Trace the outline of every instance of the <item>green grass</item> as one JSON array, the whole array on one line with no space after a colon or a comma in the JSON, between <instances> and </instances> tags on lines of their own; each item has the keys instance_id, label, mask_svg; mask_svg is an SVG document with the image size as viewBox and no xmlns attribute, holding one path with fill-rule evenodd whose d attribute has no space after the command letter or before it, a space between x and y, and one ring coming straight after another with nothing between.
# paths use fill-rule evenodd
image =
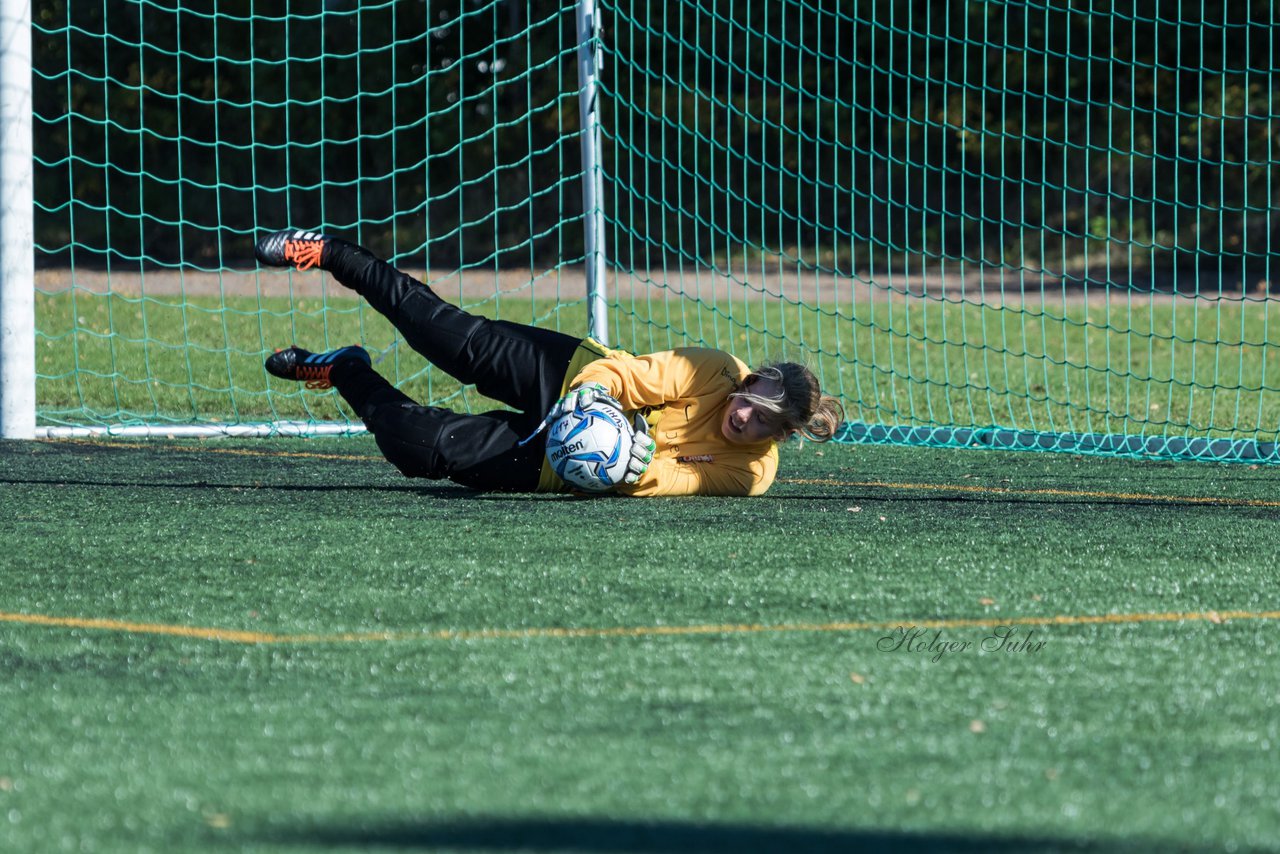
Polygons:
<instances>
[{"instance_id":1,"label":"green grass","mask_svg":"<svg viewBox=\"0 0 1280 854\"><path fill-rule=\"evenodd\" d=\"M367 439L125 443L0 443L2 613L118 621L99 628L0 622L0 851L712 850L1192 851L1280 849L1280 673L1274 665L1276 618L1179 619L1031 626L1039 651L932 654L878 648L893 626L952 619L942 638L979 644L1002 621L1029 617L1277 612L1275 558L1280 542L1275 469L898 448L787 446L779 484L763 499L582 500L564 496L492 496L397 477ZM154 625L270 633L295 639L260 644L157 634ZM726 625L799 628L663 634L660 628ZM632 633L561 636L536 630L621 628ZM505 636L438 636L487 629L516 630ZM395 633L391 638L337 639L347 632Z\"/></svg>"},{"instance_id":2,"label":"green grass","mask_svg":"<svg viewBox=\"0 0 1280 854\"><path fill-rule=\"evenodd\" d=\"M985 306L921 299L793 306L775 298L766 302L623 301L612 311L616 344L640 352L698 343L729 350L752 364L781 356L808 358L820 370L826 388L843 397L851 419L872 423L1010 427L1046 431L1241 437L1275 440L1280 422L1280 323L1271 322L1270 301L1239 302L1171 298L1146 302L1064 300ZM336 395L311 393L265 375L261 361L274 349L294 342L316 350L359 341L388 356L378 366L417 399L471 409L490 406L402 346L392 348L395 330L366 306L341 296L318 298L191 297L184 304L160 297L97 296L71 290L38 298L38 398L45 423L90 423L299 419L333 420L349 417ZM574 332L586 328L584 302L509 300L471 304L472 311Z\"/></svg>"},{"instance_id":3,"label":"green grass","mask_svg":"<svg viewBox=\"0 0 1280 854\"><path fill-rule=\"evenodd\" d=\"M433 370L407 347L399 347L393 327L364 303L350 298L236 297L142 298L66 291L37 297L37 396L42 420L52 423L186 422L190 421L341 420L353 417L336 394L305 391L300 384L270 378L263 368L264 358L276 349L295 343L317 351L360 342L384 358L377 367L422 401L449 402L462 408L487 407L491 404L441 372ZM523 315L518 319L555 328L565 312L572 321L566 328L583 328L585 311L581 304L537 306L538 315ZM482 313L499 314L491 300L472 307Z\"/></svg>"}]
</instances>

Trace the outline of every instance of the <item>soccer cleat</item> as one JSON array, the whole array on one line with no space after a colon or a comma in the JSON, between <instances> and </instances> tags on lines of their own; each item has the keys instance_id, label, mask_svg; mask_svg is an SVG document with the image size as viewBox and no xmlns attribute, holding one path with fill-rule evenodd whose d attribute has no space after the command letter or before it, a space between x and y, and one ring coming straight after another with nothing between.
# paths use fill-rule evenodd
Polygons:
<instances>
[{"instance_id":1,"label":"soccer cleat","mask_svg":"<svg viewBox=\"0 0 1280 854\"><path fill-rule=\"evenodd\" d=\"M308 389L331 389L330 371L334 365L349 359L355 359L363 362L367 365L372 363L368 354L361 346L350 346L320 353L314 353L295 346L278 351L268 357L265 363L266 370L274 376L291 380L305 382Z\"/></svg>"},{"instance_id":2,"label":"soccer cleat","mask_svg":"<svg viewBox=\"0 0 1280 854\"><path fill-rule=\"evenodd\" d=\"M323 258L325 249L331 238L318 232L311 232L291 229L272 233L261 239L255 244L255 255L259 262L266 265L280 267L293 265L300 272L316 267L323 267Z\"/></svg>"}]
</instances>

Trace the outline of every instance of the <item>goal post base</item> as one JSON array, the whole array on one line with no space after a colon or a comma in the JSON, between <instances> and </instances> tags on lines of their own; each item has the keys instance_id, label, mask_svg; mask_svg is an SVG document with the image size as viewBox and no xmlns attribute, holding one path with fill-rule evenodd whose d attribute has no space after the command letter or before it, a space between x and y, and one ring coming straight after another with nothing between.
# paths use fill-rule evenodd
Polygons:
<instances>
[{"instance_id":1,"label":"goal post base","mask_svg":"<svg viewBox=\"0 0 1280 854\"><path fill-rule=\"evenodd\" d=\"M350 436L368 433L364 425L356 424L292 421L274 421L270 422L235 424L170 424L83 426L44 426L35 428L35 438L52 440L86 438L157 438L166 439L189 438L260 438L277 437L310 438L325 436Z\"/></svg>"},{"instance_id":2,"label":"goal post base","mask_svg":"<svg viewBox=\"0 0 1280 854\"><path fill-rule=\"evenodd\" d=\"M1280 464L1280 443L1247 439L1147 436L1090 432L1061 432L1022 430L1004 427L964 428L941 426L884 425L850 421L836 437L836 441L852 443L892 444L947 448L1044 451L1115 456L1135 456L1179 460Z\"/></svg>"}]
</instances>

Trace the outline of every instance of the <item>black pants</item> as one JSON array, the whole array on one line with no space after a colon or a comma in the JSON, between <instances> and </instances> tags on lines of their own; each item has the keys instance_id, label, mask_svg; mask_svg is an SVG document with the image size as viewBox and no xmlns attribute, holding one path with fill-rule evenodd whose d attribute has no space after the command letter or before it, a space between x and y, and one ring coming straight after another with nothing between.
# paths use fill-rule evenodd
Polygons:
<instances>
[{"instance_id":1,"label":"black pants","mask_svg":"<svg viewBox=\"0 0 1280 854\"><path fill-rule=\"evenodd\" d=\"M358 246L333 239L326 251L324 266L342 284L354 290L391 321L410 347L463 384L474 384L480 393L514 408L472 415L417 404L370 367L353 359L334 366L330 380L368 427L385 457L406 477L447 479L478 490L532 491L537 487L545 452L545 433L522 448L517 443L534 431L559 396L567 368L581 340L558 332L475 316L441 300L430 288Z\"/></svg>"}]
</instances>

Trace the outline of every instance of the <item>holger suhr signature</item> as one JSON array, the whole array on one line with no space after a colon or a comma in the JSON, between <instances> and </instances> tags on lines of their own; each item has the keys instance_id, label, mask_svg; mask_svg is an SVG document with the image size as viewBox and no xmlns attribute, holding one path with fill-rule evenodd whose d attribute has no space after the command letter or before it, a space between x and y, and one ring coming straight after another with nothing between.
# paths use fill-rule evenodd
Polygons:
<instances>
[{"instance_id":1,"label":"holger suhr signature","mask_svg":"<svg viewBox=\"0 0 1280 854\"><path fill-rule=\"evenodd\" d=\"M974 652L1015 654L1039 652L1048 641L1034 639L1034 630L1025 632L1017 626L998 626L979 641L952 639L944 636L943 629L922 628L912 625L901 625L877 641L877 649L883 652L907 652L928 655L934 664L949 654Z\"/></svg>"}]
</instances>

